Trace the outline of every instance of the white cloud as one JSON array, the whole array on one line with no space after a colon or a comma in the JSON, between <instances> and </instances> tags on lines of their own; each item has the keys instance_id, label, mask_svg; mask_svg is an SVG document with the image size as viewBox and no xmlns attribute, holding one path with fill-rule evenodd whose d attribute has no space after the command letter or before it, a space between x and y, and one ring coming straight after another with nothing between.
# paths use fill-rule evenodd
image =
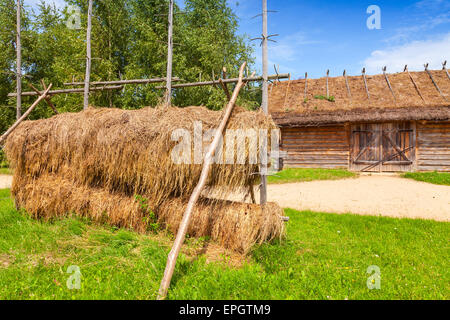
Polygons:
<instances>
[{"instance_id":1,"label":"white cloud","mask_svg":"<svg viewBox=\"0 0 450 320\"><path fill-rule=\"evenodd\" d=\"M278 41L275 43L269 42L269 55L273 60L284 61L293 61L297 59L300 52L302 52L302 46L312 44L316 44L320 42L317 41L308 40L303 32L299 32L292 34L288 35L278 40L277 37L271 39Z\"/></svg>"},{"instance_id":2,"label":"white cloud","mask_svg":"<svg viewBox=\"0 0 450 320\"><path fill-rule=\"evenodd\" d=\"M425 63L429 63L429 69L439 69L442 67L441 63L446 60L450 60L450 33L449 33L441 37L433 40L415 41L403 45L380 50L373 51L370 56L364 61L364 65L369 73L375 74L380 73L383 66L387 66L390 73L402 71L406 63L410 70L423 70L423 66Z\"/></svg>"}]
</instances>

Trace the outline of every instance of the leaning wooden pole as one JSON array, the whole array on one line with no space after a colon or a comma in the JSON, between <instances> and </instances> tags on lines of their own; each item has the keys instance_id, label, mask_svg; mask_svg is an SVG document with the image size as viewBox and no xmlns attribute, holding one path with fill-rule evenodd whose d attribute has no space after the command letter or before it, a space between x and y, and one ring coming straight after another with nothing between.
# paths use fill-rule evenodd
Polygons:
<instances>
[{"instance_id":1,"label":"leaning wooden pole","mask_svg":"<svg viewBox=\"0 0 450 320\"><path fill-rule=\"evenodd\" d=\"M209 147L208 151L205 156L200 179L191 196L188 203L178 230L174 244L168 256L167 263L162 281L160 287L157 299L160 300L165 299L175 267L177 258L185 238L191 218L194 207L201 193L207 182L207 180L214 158L215 152L232 112L241 89L246 84L243 80L243 75L246 64L244 62L240 69L239 77L240 79L235 88L232 96L226 108L224 116L216 133L213 141Z\"/></svg>"},{"instance_id":2,"label":"leaning wooden pole","mask_svg":"<svg viewBox=\"0 0 450 320\"><path fill-rule=\"evenodd\" d=\"M17 28L16 49L16 53L17 57L16 66L17 67L16 72L17 94L16 115L16 119L19 119L21 116L21 108L22 76L22 70L21 72L22 67L21 42L21 5L20 0L17 0Z\"/></svg>"},{"instance_id":3,"label":"leaning wooden pole","mask_svg":"<svg viewBox=\"0 0 450 320\"><path fill-rule=\"evenodd\" d=\"M42 94L30 107L10 128L0 137L0 144L2 144L11 133L22 121L28 117L28 116L39 103L46 98L48 93L50 90L52 86L52 84L49 85L49 86Z\"/></svg>"},{"instance_id":4,"label":"leaning wooden pole","mask_svg":"<svg viewBox=\"0 0 450 320\"><path fill-rule=\"evenodd\" d=\"M262 0L262 7L263 10L262 15L263 19L262 50L262 64L263 72L262 95L262 110L267 116L268 112L268 21L267 0ZM260 170L261 177L260 198L260 204L265 205L267 201L267 163L263 160L267 159L266 155L267 153L266 146L267 145L263 144L261 152L262 157L261 161Z\"/></svg>"},{"instance_id":5,"label":"leaning wooden pole","mask_svg":"<svg viewBox=\"0 0 450 320\"><path fill-rule=\"evenodd\" d=\"M89 0L88 9L87 30L86 43L86 71L84 85L84 107L85 111L88 108L89 104L90 77L91 71L91 38L92 22L93 0Z\"/></svg>"},{"instance_id":6,"label":"leaning wooden pole","mask_svg":"<svg viewBox=\"0 0 450 320\"><path fill-rule=\"evenodd\" d=\"M173 9L174 3L173 5L173 0L170 0L169 3L168 29L168 49L167 62L166 87L165 106L167 107L171 105L172 80L172 75L173 53Z\"/></svg>"}]
</instances>

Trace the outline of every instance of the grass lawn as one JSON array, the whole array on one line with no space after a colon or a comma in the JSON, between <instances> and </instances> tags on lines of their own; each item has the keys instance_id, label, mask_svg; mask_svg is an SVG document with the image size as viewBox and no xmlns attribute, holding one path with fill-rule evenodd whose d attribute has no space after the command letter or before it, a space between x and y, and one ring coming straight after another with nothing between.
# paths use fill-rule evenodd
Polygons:
<instances>
[{"instance_id":1,"label":"grass lawn","mask_svg":"<svg viewBox=\"0 0 450 320\"><path fill-rule=\"evenodd\" d=\"M228 257L224 254L222 260L207 264L205 256L196 257L187 253L190 249L201 248L205 240L189 240L178 262L169 294L168 299L428 299L449 299L449 257L448 236L450 232L450 224L442 222L306 212L297 212L289 209L285 212L291 218L287 225L287 240L264 245L252 251L248 262L240 267L232 267L227 263ZM95 224L79 218L67 218L51 222L42 222L31 219L25 214L15 210L9 196L9 190L0 190L0 299L155 299L171 242L166 235L139 235L133 232ZM368 277L367 268L372 265L379 266L381 273L381 290L369 290L366 283ZM70 275L67 270L70 265L79 266L82 276L80 290L69 290L65 284Z\"/></svg>"},{"instance_id":2,"label":"grass lawn","mask_svg":"<svg viewBox=\"0 0 450 320\"><path fill-rule=\"evenodd\" d=\"M276 175L268 177L268 182L274 184L301 182L319 180L333 180L349 178L357 177L357 174L343 169L319 169L297 168L293 168L291 169L286 169L280 172L276 173Z\"/></svg>"},{"instance_id":3,"label":"grass lawn","mask_svg":"<svg viewBox=\"0 0 450 320\"><path fill-rule=\"evenodd\" d=\"M450 185L450 173L448 172L416 172L414 173L406 173L402 174L402 177L430 183L440 185Z\"/></svg>"},{"instance_id":4,"label":"grass lawn","mask_svg":"<svg viewBox=\"0 0 450 320\"><path fill-rule=\"evenodd\" d=\"M0 174L5 175L11 175L14 173L9 169L11 168L0 168Z\"/></svg>"}]
</instances>

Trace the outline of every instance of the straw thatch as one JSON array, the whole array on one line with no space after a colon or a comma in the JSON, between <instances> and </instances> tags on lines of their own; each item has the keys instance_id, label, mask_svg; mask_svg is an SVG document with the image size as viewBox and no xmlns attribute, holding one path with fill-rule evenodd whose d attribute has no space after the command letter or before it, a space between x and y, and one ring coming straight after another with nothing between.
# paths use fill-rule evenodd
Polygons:
<instances>
[{"instance_id":1,"label":"straw thatch","mask_svg":"<svg viewBox=\"0 0 450 320\"><path fill-rule=\"evenodd\" d=\"M169 108L164 110L148 108L133 111L116 109L90 109L83 112L61 114L48 119L23 122L8 138L5 145L6 154L14 171L13 194L19 207L23 207L37 218L53 217L73 212L116 225L146 231L145 213L134 196L140 195L148 200L149 209L156 213L161 224L174 232L182 214L183 200L191 194L200 176L202 164L175 164L171 158L171 151L178 142L171 139L172 132L176 129L186 129L193 135L193 121L202 121L203 131L216 128L223 112L212 111L199 107L190 107L185 109ZM242 251L248 250L250 244L271 239L282 234L283 229L279 207L274 205L268 206L263 215L258 208L242 204L226 203L217 201L202 201L197 211L198 218L191 224L196 226L192 236L209 235L226 247ZM237 188L247 188L256 182L258 165L235 165L214 164L208 180L209 187L219 186L224 193ZM236 109L226 128L243 129L275 128L274 122L261 112L251 112ZM243 236L245 231L249 234L248 239ZM212 211L218 216L211 218Z\"/></svg>"},{"instance_id":2,"label":"straw thatch","mask_svg":"<svg viewBox=\"0 0 450 320\"><path fill-rule=\"evenodd\" d=\"M348 76L350 91L349 96L344 76L328 78L330 100L324 99L318 99L319 96L326 97L326 78L314 79L307 79L307 93L305 97L305 80L286 81L273 84L270 89L269 110L274 120L279 126L314 125L342 123L346 122L428 120L450 120L450 81L444 70L429 70L433 78L444 96L440 94L427 72L411 72L412 81L407 72L392 74L387 75L394 94L390 90L384 74L366 76L370 100L367 94L364 81L362 76ZM414 85L414 81L417 85L418 91Z\"/></svg>"}]
</instances>

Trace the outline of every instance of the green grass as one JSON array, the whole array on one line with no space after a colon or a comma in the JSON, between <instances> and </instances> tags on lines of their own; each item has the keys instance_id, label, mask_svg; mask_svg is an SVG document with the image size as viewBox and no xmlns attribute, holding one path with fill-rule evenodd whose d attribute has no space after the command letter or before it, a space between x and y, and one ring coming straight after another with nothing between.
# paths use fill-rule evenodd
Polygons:
<instances>
[{"instance_id":1,"label":"green grass","mask_svg":"<svg viewBox=\"0 0 450 320\"><path fill-rule=\"evenodd\" d=\"M286 169L280 172L276 173L276 175L268 177L268 182L274 184L286 183L301 182L319 180L333 180L349 178L357 177L357 174L343 169L314 169L300 168L296 169L292 168L293 169Z\"/></svg>"},{"instance_id":2,"label":"green grass","mask_svg":"<svg viewBox=\"0 0 450 320\"><path fill-rule=\"evenodd\" d=\"M450 185L450 173L448 172L416 172L414 173L406 173L402 174L402 177L416 180L439 185Z\"/></svg>"},{"instance_id":3,"label":"green grass","mask_svg":"<svg viewBox=\"0 0 450 320\"><path fill-rule=\"evenodd\" d=\"M2 168L0 168L0 174L5 175L12 175L13 173L10 168L4 167Z\"/></svg>"},{"instance_id":4,"label":"green grass","mask_svg":"<svg viewBox=\"0 0 450 320\"><path fill-rule=\"evenodd\" d=\"M206 263L204 256L194 259L183 254L179 259L169 293L168 299L427 299L449 299L448 242L449 224L442 222L306 212L299 212L287 209L286 214L291 218L287 225L287 240L263 245L252 252L249 262L238 268L229 266L224 262ZM0 190L0 299L155 299L171 242L165 235L139 235L133 232L93 224L86 220L71 217L51 222L43 222L30 219L25 213L15 211L8 190ZM372 265L379 266L381 271L381 290L369 290L366 284L368 276L367 268ZM70 265L79 266L82 276L80 290L69 290L65 283L70 276L66 271ZM187 246L191 248L201 247L203 242L190 239Z\"/></svg>"}]
</instances>

